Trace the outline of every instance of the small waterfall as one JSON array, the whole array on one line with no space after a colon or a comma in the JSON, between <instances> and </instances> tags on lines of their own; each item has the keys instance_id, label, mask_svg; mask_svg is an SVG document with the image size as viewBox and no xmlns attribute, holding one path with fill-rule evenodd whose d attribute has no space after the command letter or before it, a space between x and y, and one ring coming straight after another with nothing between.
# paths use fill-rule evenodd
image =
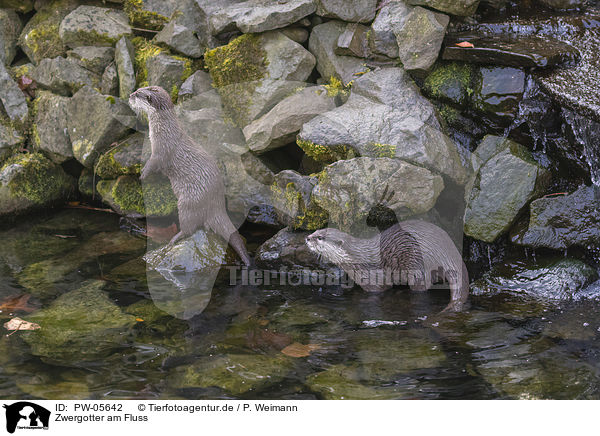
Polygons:
<instances>
[{"instance_id":1,"label":"small waterfall","mask_svg":"<svg viewBox=\"0 0 600 436\"><path fill-rule=\"evenodd\" d=\"M570 127L573 133L575 141L582 147L583 155L590 168L591 179L597 194L600 190L600 147L598 142L600 138L600 123L594 121L563 107L562 112L565 121Z\"/></svg>"}]
</instances>

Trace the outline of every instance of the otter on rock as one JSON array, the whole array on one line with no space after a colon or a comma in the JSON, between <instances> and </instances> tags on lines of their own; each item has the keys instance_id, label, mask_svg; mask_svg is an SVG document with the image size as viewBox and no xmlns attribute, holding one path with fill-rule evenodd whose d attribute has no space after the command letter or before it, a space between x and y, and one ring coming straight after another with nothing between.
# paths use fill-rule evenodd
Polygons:
<instances>
[{"instance_id":1,"label":"otter on rock","mask_svg":"<svg viewBox=\"0 0 600 436\"><path fill-rule=\"evenodd\" d=\"M140 180L147 178L152 172L161 172L170 180L174 194L177 198L180 230L167 245L170 246L182 238L190 236L201 227L211 230L224 238L234 249L247 266L251 263L243 240L227 214L225 203L225 188L220 171L215 160L189 137L182 129L175 115L174 107L170 95L162 88L155 85L139 89L130 95L129 104L137 112L145 112L149 120L149 132L151 147L151 156L142 170Z\"/></svg>"},{"instance_id":2,"label":"otter on rock","mask_svg":"<svg viewBox=\"0 0 600 436\"><path fill-rule=\"evenodd\" d=\"M451 301L444 311L462 311L468 298L469 286L468 272L460 254L448 234L438 226L424 221L411 220L398 223L371 238L363 239L354 237L337 229L329 228L316 231L305 239L309 249L344 270L353 281L369 292L383 292L398 283L397 276L405 273L403 280L407 280L411 289L423 291L431 288L436 274L438 279L446 279L450 285ZM379 280L375 280L375 272L381 272ZM380 280L387 275L388 280ZM396 278L389 280L392 275Z\"/></svg>"}]
</instances>

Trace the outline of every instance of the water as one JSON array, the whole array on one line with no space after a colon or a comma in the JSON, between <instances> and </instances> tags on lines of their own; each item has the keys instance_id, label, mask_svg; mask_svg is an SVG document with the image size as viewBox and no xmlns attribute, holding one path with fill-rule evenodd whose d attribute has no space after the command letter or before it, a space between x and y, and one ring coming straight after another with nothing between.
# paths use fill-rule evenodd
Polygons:
<instances>
[{"instance_id":1,"label":"water","mask_svg":"<svg viewBox=\"0 0 600 436\"><path fill-rule=\"evenodd\" d=\"M562 112L565 120L570 127L576 142L581 146L583 155L590 168L590 174L592 182L596 188L600 187L600 148L598 147L597 140L600 136L600 123L599 123L580 115L573 111L563 108Z\"/></svg>"},{"instance_id":2,"label":"water","mask_svg":"<svg viewBox=\"0 0 600 436\"><path fill-rule=\"evenodd\" d=\"M0 231L0 298L2 323L16 315L27 319L58 305L68 311L83 287L89 301L101 301L102 311L94 315L95 307L87 307L77 316L90 318L85 327L61 347L44 347L20 331L0 339L0 398L157 399L184 399L235 398L258 399L370 398L450 399L537 398L600 398L600 312L597 302L573 302L556 308L515 296L473 297L469 312L440 318L436 314L447 304L448 291L416 293L401 289L370 296L361 290L229 286L227 273L220 275L205 312L185 322L158 310L150 298L144 262L145 241L119 230L117 215L67 209L47 217L23 219L20 225ZM78 324L75 318L52 325L52 317L46 317L40 331L55 328L63 335ZM30 296L22 310L12 310L6 303L22 295ZM125 317L127 326L95 331L111 323L111 316ZM55 311L54 318L67 315Z\"/></svg>"}]
</instances>

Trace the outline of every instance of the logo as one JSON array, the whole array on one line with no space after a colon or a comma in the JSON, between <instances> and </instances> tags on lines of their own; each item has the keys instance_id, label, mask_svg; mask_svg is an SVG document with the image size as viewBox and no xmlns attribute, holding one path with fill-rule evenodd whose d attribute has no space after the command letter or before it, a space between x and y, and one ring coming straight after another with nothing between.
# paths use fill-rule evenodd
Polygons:
<instances>
[{"instance_id":1,"label":"logo","mask_svg":"<svg viewBox=\"0 0 600 436\"><path fill-rule=\"evenodd\" d=\"M51 412L43 407L31 402L22 401L8 405L2 405L6 410L6 428L9 433L14 433L16 428L23 429L48 429Z\"/></svg>"}]
</instances>

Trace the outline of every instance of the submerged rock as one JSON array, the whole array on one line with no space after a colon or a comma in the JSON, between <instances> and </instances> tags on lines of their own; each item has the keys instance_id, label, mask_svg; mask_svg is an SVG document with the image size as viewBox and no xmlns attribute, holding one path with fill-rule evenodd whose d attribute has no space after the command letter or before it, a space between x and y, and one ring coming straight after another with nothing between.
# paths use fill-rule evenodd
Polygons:
<instances>
[{"instance_id":1,"label":"submerged rock","mask_svg":"<svg viewBox=\"0 0 600 436\"><path fill-rule=\"evenodd\" d=\"M34 134L33 138L36 149L46 152L51 158L55 162L59 164L74 157L71 144L67 129L67 115L69 98L42 91L39 93L35 103L37 109L33 127Z\"/></svg>"},{"instance_id":2,"label":"submerged rock","mask_svg":"<svg viewBox=\"0 0 600 436\"><path fill-rule=\"evenodd\" d=\"M545 258L533 263L519 261L497 265L494 269L472 284L472 293L476 295L493 295L499 293L510 293L518 295L523 295L549 302L573 299L590 284L597 280L598 274L595 269L576 259L554 258Z\"/></svg>"},{"instance_id":3,"label":"submerged rock","mask_svg":"<svg viewBox=\"0 0 600 436\"><path fill-rule=\"evenodd\" d=\"M20 89L7 70L3 63L0 63L0 101L4 110L10 119L19 123L23 123L26 119L28 115L28 108L26 99L24 94Z\"/></svg>"},{"instance_id":4,"label":"submerged rock","mask_svg":"<svg viewBox=\"0 0 600 436\"><path fill-rule=\"evenodd\" d=\"M423 86L423 90L425 94L433 98L446 102L452 103L461 107L466 107L469 103L474 90L473 88L474 84L475 72L472 65L455 62L445 64L440 64L435 67L425 80Z\"/></svg>"},{"instance_id":5,"label":"submerged rock","mask_svg":"<svg viewBox=\"0 0 600 436\"><path fill-rule=\"evenodd\" d=\"M28 316L27 320L41 325L40 329L23 335L24 340L30 345L32 354L40 357L48 362L71 365L78 365L106 357L114 350L126 344L126 334L136 322L134 316L124 314L118 306L112 302L102 290L106 283L99 281L90 281L77 290L66 293L54 300L48 308L40 310Z\"/></svg>"},{"instance_id":6,"label":"submerged rock","mask_svg":"<svg viewBox=\"0 0 600 436\"><path fill-rule=\"evenodd\" d=\"M523 208L531 201L542 193L550 181L550 172L534 161L529 151L523 146L505 138L487 135L473 155L474 167L475 172L466 188L465 199L467 203L464 218L464 230L466 234L476 239L488 242L493 242L502 234L508 231Z\"/></svg>"},{"instance_id":7,"label":"submerged rock","mask_svg":"<svg viewBox=\"0 0 600 436\"><path fill-rule=\"evenodd\" d=\"M125 13L119 10L90 6L82 5L68 14L60 23L59 31L59 35L64 44L72 48L80 46L94 45L97 46L113 46L121 37L131 35L132 31Z\"/></svg>"},{"instance_id":8,"label":"submerged rock","mask_svg":"<svg viewBox=\"0 0 600 436\"><path fill-rule=\"evenodd\" d=\"M16 12L4 9L0 9L0 63L7 65L11 64L16 54L16 49L17 41L22 29L22 24L20 19Z\"/></svg>"},{"instance_id":9,"label":"submerged rock","mask_svg":"<svg viewBox=\"0 0 600 436\"><path fill-rule=\"evenodd\" d=\"M488 115L500 120L510 120L514 118L517 112L519 103L521 100L525 91L525 86L526 76L523 70L506 67L500 67L494 68L482 67L476 74L474 80L474 91L471 98L472 102L472 107L477 111Z\"/></svg>"},{"instance_id":10,"label":"submerged rock","mask_svg":"<svg viewBox=\"0 0 600 436\"><path fill-rule=\"evenodd\" d=\"M574 246L593 249L600 246L600 204L594 187L581 186L573 193L563 196L537 199L530 204L530 216L527 230L523 233L512 238L515 243L536 248L544 247L553 249L562 250Z\"/></svg>"},{"instance_id":11,"label":"submerged rock","mask_svg":"<svg viewBox=\"0 0 600 436\"><path fill-rule=\"evenodd\" d=\"M372 21L375 17L378 0L316 0L317 8L316 13L320 16L337 19L344 21L353 22L368 23Z\"/></svg>"},{"instance_id":12,"label":"submerged rock","mask_svg":"<svg viewBox=\"0 0 600 436\"><path fill-rule=\"evenodd\" d=\"M59 202L65 201L74 190L74 180L64 172L62 168L38 153L17 154L7 160L0 169L0 216L20 214L52 205Z\"/></svg>"},{"instance_id":13,"label":"submerged rock","mask_svg":"<svg viewBox=\"0 0 600 436\"><path fill-rule=\"evenodd\" d=\"M82 66L78 61L73 58L64 58L59 56L52 59L46 58L42 60L33 70L31 74L33 79L41 87L60 95L69 96L73 94L86 85L93 87L98 86L100 81L100 77Z\"/></svg>"}]
</instances>

